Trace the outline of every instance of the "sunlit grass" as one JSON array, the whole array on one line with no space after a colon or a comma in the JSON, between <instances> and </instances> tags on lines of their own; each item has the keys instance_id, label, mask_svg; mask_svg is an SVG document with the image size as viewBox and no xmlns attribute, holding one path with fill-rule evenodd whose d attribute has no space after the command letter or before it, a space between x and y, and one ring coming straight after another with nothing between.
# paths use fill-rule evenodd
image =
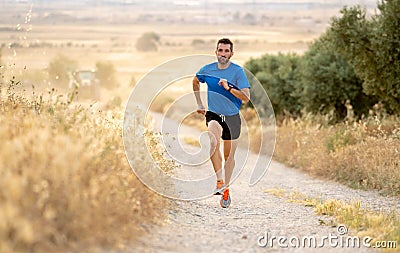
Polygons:
<instances>
[{"instance_id":1,"label":"sunlit grass","mask_svg":"<svg viewBox=\"0 0 400 253\"><path fill-rule=\"evenodd\" d=\"M34 94L22 96L14 92L12 86L19 83L15 81L5 83L8 87L3 87L0 99L0 165L0 252L84 252L101 249L131 247L131 243L144 232L145 224L159 221L164 215L162 211L168 201L146 188L133 173L126 159L122 139L122 111L111 111L97 112L74 102L74 94L57 95L52 91L44 95ZM143 152L144 144L136 145L137 153ZM163 164L162 156L157 156L159 162ZM167 161L165 167L172 166Z\"/></svg>"},{"instance_id":2,"label":"sunlit grass","mask_svg":"<svg viewBox=\"0 0 400 253\"><path fill-rule=\"evenodd\" d=\"M275 159L286 164L303 170L323 178L333 179L355 188L368 189L376 189L384 194L400 196L400 172L399 168L400 162L400 140L399 135L400 127L398 118L388 117L380 119L376 117L370 117L354 123L341 123L334 125L328 125L322 117L309 115L297 120L287 119L278 127L277 138L277 143L274 155Z\"/></svg>"},{"instance_id":3,"label":"sunlit grass","mask_svg":"<svg viewBox=\"0 0 400 253\"><path fill-rule=\"evenodd\" d=\"M334 218L327 223L322 221L319 223L334 226L336 226L344 224L350 230L350 234L356 235L361 238L368 236L372 239L371 244L373 245L377 241L395 242L396 246L400 241L400 214L395 210L384 212L372 211L361 207L361 201L354 201L350 203L335 199L322 200L321 198L311 197L298 191L288 192L282 189L274 188L265 191L277 197L285 199L289 202L295 203L314 208L315 214Z\"/></svg>"}]
</instances>

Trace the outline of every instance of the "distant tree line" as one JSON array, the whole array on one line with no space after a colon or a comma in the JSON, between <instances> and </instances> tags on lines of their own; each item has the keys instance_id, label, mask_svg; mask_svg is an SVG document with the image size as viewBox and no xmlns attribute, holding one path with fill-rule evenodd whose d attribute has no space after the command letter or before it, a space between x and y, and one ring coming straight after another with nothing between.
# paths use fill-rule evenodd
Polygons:
<instances>
[{"instance_id":1,"label":"distant tree line","mask_svg":"<svg viewBox=\"0 0 400 253\"><path fill-rule=\"evenodd\" d=\"M273 55L265 55L257 59L251 59L244 66L255 75L267 92L277 115L287 114L297 116L304 112L326 114L331 113L336 120L343 120L347 114L348 105L351 104L355 117L366 115L375 104L381 103L388 114L400 114L400 1L384 0L378 4L379 13L370 18L366 19L366 11L359 6L351 7L344 7L340 12L342 16L332 18L330 26L319 38L315 40L306 52L301 56L294 53Z\"/></svg>"}]
</instances>

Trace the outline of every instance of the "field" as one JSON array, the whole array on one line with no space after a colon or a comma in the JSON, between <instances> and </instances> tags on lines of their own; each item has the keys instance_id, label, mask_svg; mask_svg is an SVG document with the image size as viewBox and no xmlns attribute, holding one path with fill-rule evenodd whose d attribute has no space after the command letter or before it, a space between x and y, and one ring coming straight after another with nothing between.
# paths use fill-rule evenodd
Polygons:
<instances>
[{"instance_id":1,"label":"field","mask_svg":"<svg viewBox=\"0 0 400 253\"><path fill-rule=\"evenodd\" d=\"M323 32L329 20L329 16L334 14L335 9L320 9L301 11L284 10L277 13L270 10L257 14L252 7L248 9L231 22L223 22L216 18L206 21L215 15L212 11L207 17L199 21L188 20L188 15L182 9L173 11L174 21L167 10L162 12L156 10L148 11L147 15L155 19L147 22L135 21L130 22L118 20L114 23L101 21L109 18L108 11L119 13L120 9L116 7L95 7L96 15L91 14L90 8L80 8L68 6L59 6L54 10L47 6L19 4L16 12L0 25L0 39L2 47L3 63L11 66L9 69L23 78L27 76L38 75L37 71L45 71L50 61L59 54L63 54L78 62L80 69L94 69L96 61L109 61L114 65L117 71L118 81L124 91L120 93L126 100L126 89L132 77L138 80L147 72L159 64L177 57L194 54L213 54L216 40L221 37L230 37L235 43L235 49L237 53L232 60L242 65L251 57L257 57L266 53L286 52L291 51L300 53L307 49L307 44ZM146 32L154 32L159 35L158 50L154 52L140 52L135 47L137 39ZM252 12L258 23L245 22L245 13ZM198 17L205 16L202 9L194 9L189 12L191 16ZM129 13L129 17L141 16L142 9L135 8ZM71 18L77 16L82 18L77 18L70 22L64 20L66 16ZM11 14L2 12L5 18ZM236 10L232 9L231 19ZM196 44L196 40L202 42ZM72 14L74 9L76 13Z\"/></svg>"},{"instance_id":2,"label":"field","mask_svg":"<svg viewBox=\"0 0 400 253\"><path fill-rule=\"evenodd\" d=\"M104 93L100 100L104 102L114 96L119 96L126 102L131 80L138 81L143 75L156 66L164 62L175 58L193 54L214 54L216 39L223 37L229 37L234 41L236 54L232 60L242 65L252 57L257 57L266 53L289 52L303 53L307 48L309 43L323 32L327 26L331 17L337 15L342 2L323 3L319 1L312 1L306 4L296 3L287 3L264 5L256 3L250 4L235 3L231 5L228 11L223 15L206 3L202 3L198 6L187 6L162 2L162 8L154 8L158 1L151 1L147 3L127 5L105 3L101 4L82 3L78 1L51 3L31 4L27 1L14 2L5 0L0 6L2 19L0 26L0 42L3 65L8 66L8 74L17 76L29 86L33 83L37 86L45 80L49 64L57 55L65 55L78 62L78 69L95 69L97 61L106 61L112 63L115 68L120 89ZM138 51L135 45L139 37L148 32L153 32L160 36L157 46L157 51L149 52ZM363 2L370 8L372 4Z\"/></svg>"},{"instance_id":3,"label":"field","mask_svg":"<svg viewBox=\"0 0 400 253\"><path fill-rule=\"evenodd\" d=\"M0 150L1 171L0 192L0 232L1 252L25 252L29 249L34 252L79 250L99 247L124 248L151 225L155 224L164 218L163 213L154 210L163 210L168 204L167 200L150 191L134 176L126 160L121 138L123 114L127 100L135 85L145 74L158 65L178 57L196 54L213 55L217 38L230 37L235 44L233 61L242 65L251 58L268 53L288 52L303 53L311 42L325 30L331 16L337 14L338 5L287 5L265 10L257 5L235 5L224 15L206 4L199 7L165 5L164 8L154 8L154 1L141 5L120 5L94 4L90 6L76 2L52 4L45 1L41 4L31 4L27 1L2 1L0 5L0 15L5 18L0 21L0 63L1 67L0 88L0 113L2 146ZM100 87L100 97L86 96L77 100L73 89L61 85L49 76L49 64L60 55L77 62L77 68L72 70L94 70L99 61L110 63L115 69L117 88ZM279 160L299 168L308 156L302 155L296 162L291 154L306 148L297 143L292 133L311 137L308 142L317 143L313 131L316 120L309 125L291 121L280 126L277 152ZM191 79L182 79L160 94L152 109L162 112L171 100L191 90ZM159 36L156 51L145 52L138 49L136 44L141 35L152 32ZM354 124L354 131L347 135L336 136L333 127L318 135L330 134L333 147L342 152L340 140L361 134L362 125ZM393 188L398 188L397 160L391 163L393 176L388 187L379 189L386 193L393 193ZM366 188L388 182L386 178L379 178L375 181L361 181L360 185ZM328 176L320 172L319 164L313 164L310 173L328 177L335 173L334 167ZM158 155L157 160L168 170L175 166ZM309 146L314 154L330 146L326 142L322 147ZM143 153L145 147L139 143L134 143L137 155ZM360 156L364 147L357 141L361 146L352 153ZM398 131L393 139L398 148ZM328 152L323 154L330 159L334 154ZM370 137L380 146L381 140ZM151 143L157 142L149 132ZM68 172L72 166L76 169L75 173ZM90 232L94 230L98 231L94 237ZM345 162L336 166L347 167ZM197 125L196 120L187 124ZM392 146L385 146L389 153ZM314 155L308 160L316 160Z\"/></svg>"}]
</instances>

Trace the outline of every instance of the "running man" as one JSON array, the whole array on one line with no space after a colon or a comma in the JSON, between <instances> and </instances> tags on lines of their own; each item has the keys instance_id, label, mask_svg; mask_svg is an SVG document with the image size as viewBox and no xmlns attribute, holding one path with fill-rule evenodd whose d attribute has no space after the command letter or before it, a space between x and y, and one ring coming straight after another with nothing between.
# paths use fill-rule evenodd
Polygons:
<instances>
[{"instance_id":1,"label":"running man","mask_svg":"<svg viewBox=\"0 0 400 253\"><path fill-rule=\"evenodd\" d=\"M197 113L205 115L210 141L210 157L217 179L215 195L222 195L220 202L221 207L225 208L229 207L231 200L229 192L229 186L235 163L234 157L237 147L241 129L241 121L239 111L242 103L247 103L250 99L250 85L243 68L229 60L233 55L233 44L228 38L223 38L218 41L215 53L217 57L217 61L204 66L198 71L193 79L193 89L197 104ZM208 106L207 112L202 102L200 94L200 83L206 83L208 88L207 94ZM221 137L223 142L225 183L223 179L222 166L223 163L220 149Z\"/></svg>"}]
</instances>

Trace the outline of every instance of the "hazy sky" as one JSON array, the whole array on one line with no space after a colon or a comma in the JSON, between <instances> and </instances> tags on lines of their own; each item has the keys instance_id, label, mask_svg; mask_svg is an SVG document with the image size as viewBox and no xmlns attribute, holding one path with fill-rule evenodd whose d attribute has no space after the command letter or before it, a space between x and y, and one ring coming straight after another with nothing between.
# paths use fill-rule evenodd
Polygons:
<instances>
[{"instance_id":1,"label":"hazy sky","mask_svg":"<svg viewBox=\"0 0 400 253\"><path fill-rule=\"evenodd\" d=\"M179 0L179 2L196 2L201 3L208 2L206 3L215 2L236 3L265 3L269 2L276 3L340 3L344 5L363 4L371 4L375 5L376 4L378 0L197 0L181 1ZM174 1L166 0L152 0L155 2L172 2ZM136 1L130 1L128 0L128 2L138 2Z\"/></svg>"},{"instance_id":2,"label":"hazy sky","mask_svg":"<svg viewBox=\"0 0 400 253\"><path fill-rule=\"evenodd\" d=\"M340 3L344 5L362 4L375 5L379 0L185 0L147 0L147 2L169 2L169 3L177 1L179 2L202 3L222 2L227 3L265 3L269 2L276 3ZM142 3L142 0L100 0L99 2L115 2L138 3ZM48 0L13 0L16 2L20 2L33 3L33 4L43 2L52 2ZM62 0L57 2L61 3L78 2L88 2L81 0ZM0 2L10 2L10 0L0 0Z\"/></svg>"}]
</instances>

